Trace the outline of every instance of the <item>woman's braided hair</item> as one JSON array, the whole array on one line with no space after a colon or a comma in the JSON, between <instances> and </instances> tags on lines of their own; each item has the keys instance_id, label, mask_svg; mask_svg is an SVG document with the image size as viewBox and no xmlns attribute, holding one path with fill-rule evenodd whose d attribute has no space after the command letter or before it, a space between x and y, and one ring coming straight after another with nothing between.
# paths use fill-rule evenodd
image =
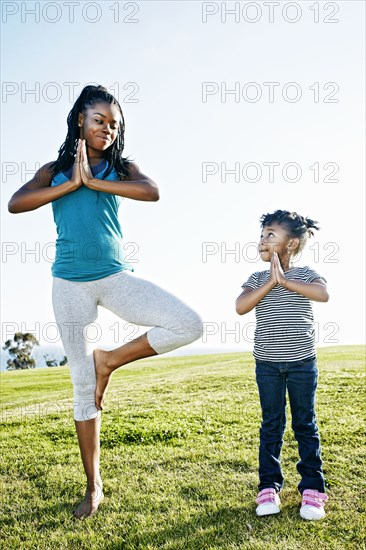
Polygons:
<instances>
[{"instance_id":1,"label":"woman's braided hair","mask_svg":"<svg viewBox=\"0 0 366 550\"><path fill-rule=\"evenodd\" d=\"M58 152L58 159L50 166L54 176L60 172L65 172L73 165L76 153L80 129L78 125L78 116L80 112L85 115L88 107L100 102L104 102L118 106L121 116L117 137L113 144L104 152L104 158L108 161L108 165L107 169L103 175L103 179L110 174L114 167L120 180L129 175L129 165L130 161L126 158L122 157L124 146L124 139L125 125L122 110L118 102L113 95L109 93L105 87L101 86L88 85L84 87L69 113L67 117L68 132L65 141L61 146Z\"/></svg>"},{"instance_id":2,"label":"woman's braided hair","mask_svg":"<svg viewBox=\"0 0 366 550\"><path fill-rule=\"evenodd\" d=\"M260 220L262 228L271 224L276 223L285 227L287 230L290 237L294 237L299 239L299 245L295 252L295 255L299 253L304 247L309 237L314 236L314 230L319 230L320 228L318 222L306 217L304 217L294 212L283 210L277 210L271 214L265 214L261 216Z\"/></svg>"}]
</instances>

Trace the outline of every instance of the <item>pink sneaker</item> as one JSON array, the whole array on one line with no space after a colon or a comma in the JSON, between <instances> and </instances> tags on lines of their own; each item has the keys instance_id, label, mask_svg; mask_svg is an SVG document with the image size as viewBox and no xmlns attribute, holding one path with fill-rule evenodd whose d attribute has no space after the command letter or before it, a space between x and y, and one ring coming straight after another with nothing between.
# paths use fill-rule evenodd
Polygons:
<instances>
[{"instance_id":1,"label":"pink sneaker","mask_svg":"<svg viewBox=\"0 0 366 550\"><path fill-rule=\"evenodd\" d=\"M316 490L307 489L302 492L302 505L300 511L300 515L303 519L310 520L317 520L321 519L325 516L324 503L328 501L328 497L325 493L321 493Z\"/></svg>"},{"instance_id":2,"label":"pink sneaker","mask_svg":"<svg viewBox=\"0 0 366 550\"><path fill-rule=\"evenodd\" d=\"M256 502L258 505L256 509L256 514L259 516L263 516L272 514L276 514L280 512L280 499L278 494L274 488L265 488L258 493L256 500Z\"/></svg>"}]
</instances>

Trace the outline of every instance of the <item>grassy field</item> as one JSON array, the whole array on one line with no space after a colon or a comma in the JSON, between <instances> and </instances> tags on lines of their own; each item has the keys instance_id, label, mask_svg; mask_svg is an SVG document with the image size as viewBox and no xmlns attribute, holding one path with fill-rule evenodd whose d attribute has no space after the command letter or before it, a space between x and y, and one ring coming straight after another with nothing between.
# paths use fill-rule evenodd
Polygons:
<instances>
[{"instance_id":1,"label":"grassy field","mask_svg":"<svg viewBox=\"0 0 366 550\"><path fill-rule=\"evenodd\" d=\"M364 444L365 374L364 349L361 345L318 349L319 382L317 398L317 412L322 444L322 453L329 498L326 518L319 522L306 522L299 517L300 497L297 491L297 445L292 434L290 412L282 455L285 485L281 494L282 510L278 516L257 518L255 514L255 498L257 491L257 460L260 414L252 354L246 353L145 359L114 372L103 415L101 471L104 482L105 500L94 517L79 522L72 517L73 508L83 495L85 484L73 420L71 384L67 367L1 373L1 468L2 502L0 514L1 549L182 549L187 550L216 549L365 549L365 448Z\"/></svg>"}]
</instances>

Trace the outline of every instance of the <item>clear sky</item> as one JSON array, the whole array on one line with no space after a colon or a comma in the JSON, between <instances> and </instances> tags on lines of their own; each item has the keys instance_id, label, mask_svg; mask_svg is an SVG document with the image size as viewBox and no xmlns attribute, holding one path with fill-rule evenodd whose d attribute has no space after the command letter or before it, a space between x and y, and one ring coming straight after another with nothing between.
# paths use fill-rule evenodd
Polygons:
<instances>
[{"instance_id":1,"label":"clear sky","mask_svg":"<svg viewBox=\"0 0 366 550\"><path fill-rule=\"evenodd\" d=\"M155 204L125 199L120 210L121 227L138 276L146 278L174 293L199 312L205 323L205 337L191 346L209 349L224 347L240 350L252 349L254 311L243 318L235 313L234 302L250 273L269 267L258 259L254 245L259 240L259 217L278 208L297 211L319 221L322 227L297 264L312 266L327 279L331 298L328 303L314 303L319 346L364 342L364 62L364 3L360 1L314 2L92 2L2 2L2 181L1 192L2 284L2 343L17 330L34 332L42 344L61 344L55 329L51 298L52 280L51 269L56 231L50 204L31 212L16 215L8 213L7 204L12 194L43 164L55 159L66 134L66 117L82 88L89 82L105 85L121 102L126 122L125 151L160 187L161 200ZM117 344L130 333L124 322L101 308L99 347Z\"/></svg>"}]
</instances>

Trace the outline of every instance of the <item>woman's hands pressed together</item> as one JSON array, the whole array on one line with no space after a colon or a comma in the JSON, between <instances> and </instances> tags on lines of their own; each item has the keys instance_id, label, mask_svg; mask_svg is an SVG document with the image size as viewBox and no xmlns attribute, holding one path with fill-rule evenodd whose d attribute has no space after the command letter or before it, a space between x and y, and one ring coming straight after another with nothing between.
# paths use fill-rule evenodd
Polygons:
<instances>
[{"instance_id":1,"label":"woman's hands pressed together","mask_svg":"<svg viewBox=\"0 0 366 550\"><path fill-rule=\"evenodd\" d=\"M80 172L82 181L84 185L89 186L88 184L94 179L89 163L87 156L86 148L86 144L85 140L81 140L81 155Z\"/></svg>"},{"instance_id":2,"label":"woman's hands pressed together","mask_svg":"<svg viewBox=\"0 0 366 550\"><path fill-rule=\"evenodd\" d=\"M89 163L87 156L86 148L86 144L85 140L79 139L74 163L72 172L71 181L73 181L75 185L75 189L77 189L83 185L89 187L91 182L94 178Z\"/></svg>"},{"instance_id":3,"label":"woman's hands pressed together","mask_svg":"<svg viewBox=\"0 0 366 550\"><path fill-rule=\"evenodd\" d=\"M79 138L77 148L76 157L73 165L72 174L70 179L75 185L76 189L80 187L83 184L80 171L80 167L81 159L80 160L81 152L81 141Z\"/></svg>"}]
</instances>

